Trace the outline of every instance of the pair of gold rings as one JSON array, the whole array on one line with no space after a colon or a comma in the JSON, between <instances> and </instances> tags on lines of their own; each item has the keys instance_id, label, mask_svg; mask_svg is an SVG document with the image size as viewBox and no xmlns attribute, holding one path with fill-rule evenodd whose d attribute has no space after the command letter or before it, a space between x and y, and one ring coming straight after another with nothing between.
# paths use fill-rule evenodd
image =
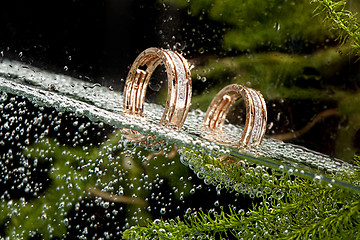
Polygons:
<instances>
[{"instance_id":1,"label":"pair of gold rings","mask_svg":"<svg viewBox=\"0 0 360 240\"><path fill-rule=\"evenodd\" d=\"M126 114L144 117L144 107L146 90L152 74L159 65L164 65L167 73L168 85L168 92L165 109L159 124L174 129L181 129L185 121L190 107L192 92L192 82L190 74L190 67L186 59L177 52L169 50L157 48L148 48L141 53L135 60L128 74L125 85L123 97L123 109ZM206 133L205 138L224 144L242 147L255 147L259 146L266 130L267 113L265 101L260 93L250 88L235 84L231 84L222 89L214 98L208 108L203 122L203 126ZM234 143L228 142L221 138L215 136L221 136L226 116L234 102L239 98L243 98L246 106L246 120L244 130L239 142ZM128 129L126 134L139 135L138 133Z\"/></svg>"}]
</instances>

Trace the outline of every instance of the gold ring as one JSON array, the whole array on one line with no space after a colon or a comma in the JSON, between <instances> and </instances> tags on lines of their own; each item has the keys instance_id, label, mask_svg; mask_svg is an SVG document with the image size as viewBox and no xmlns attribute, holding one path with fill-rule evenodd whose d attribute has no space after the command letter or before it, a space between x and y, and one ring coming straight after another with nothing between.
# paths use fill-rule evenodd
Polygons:
<instances>
[{"instance_id":1,"label":"gold ring","mask_svg":"<svg viewBox=\"0 0 360 240\"><path fill-rule=\"evenodd\" d=\"M125 83L123 104L125 113L142 117L144 117L144 106L146 90L151 76L154 71L160 64L164 65L167 73L168 83L168 94L165 109L159 124L176 129L180 129L184 123L189 110L192 92L192 84L189 65L185 58L182 57L179 53L169 50L157 48L148 48L141 53L135 60L129 72Z\"/></svg>"},{"instance_id":2,"label":"gold ring","mask_svg":"<svg viewBox=\"0 0 360 240\"><path fill-rule=\"evenodd\" d=\"M240 147L256 147L260 145L266 130L267 114L266 104L264 98L258 91L236 84L232 84L223 88L214 98L208 108L203 123L206 133L210 133L206 137L219 143L229 145L234 145ZM222 131L226 116L228 113L230 108L236 100L241 97L243 98L246 106L246 120L244 129L240 141L234 144L222 138Z\"/></svg>"}]
</instances>

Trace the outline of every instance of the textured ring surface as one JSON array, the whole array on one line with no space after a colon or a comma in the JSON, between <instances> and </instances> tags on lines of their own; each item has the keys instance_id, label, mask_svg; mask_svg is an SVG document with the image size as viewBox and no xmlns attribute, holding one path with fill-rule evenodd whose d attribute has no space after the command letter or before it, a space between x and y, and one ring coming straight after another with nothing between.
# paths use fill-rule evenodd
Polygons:
<instances>
[{"instance_id":1,"label":"textured ring surface","mask_svg":"<svg viewBox=\"0 0 360 240\"><path fill-rule=\"evenodd\" d=\"M242 147L256 147L260 145L266 129L267 115L266 103L262 95L258 91L235 84L231 84L219 91L210 104L205 115L203 125L207 133L211 133L206 137L223 144L234 145ZM236 100L241 97L244 99L246 107L246 120L244 129L240 141L235 144L225 140L221 137L223 133L222 131L226 116L228 113L230 108Z\"/></svg>"},{"instance_id":2,"label":"textured ring surface","mask_svg":"<svg viewBox=\"0 0 360 240\"><path fill-rule=\"evenodd\" d=\"M141 53L135 60L128 74L125 85L123 99L124 112L129 114L144 117L144 106L146 90L151 76L154 71L160 64L164 65L167 73L168 85L168 94L165 109L159 124L176 129L180 129L184 123L189 109L192 93L192 84L189 65L185 58L182 57L179 53L169 50L157 48L148 48Z\"/></svg>"}]
</instances>

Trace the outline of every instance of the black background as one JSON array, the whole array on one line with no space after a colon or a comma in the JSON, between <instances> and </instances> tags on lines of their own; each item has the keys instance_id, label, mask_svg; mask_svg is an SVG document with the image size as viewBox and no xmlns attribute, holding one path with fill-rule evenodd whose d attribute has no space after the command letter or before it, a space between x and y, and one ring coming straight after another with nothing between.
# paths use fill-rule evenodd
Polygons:
<instances>
[{"instance_id":1,"label":"black background","mask_svg":"<svg viewBox=\"0 0 360 240\"><path fill-rule=\"evenodd\" d=\"M102 84L119 86L118 82L121 78L125 78L129 67L137 55L143 50L149 47L156 46L162 47L164 43L160 42L159 33L163 21L169 13L165 6L154 0L133 1L129 0L56 0L49 1L45 0L31 1L14 0L10 1L2 1L0 19L0 50L5 58L15 59L48 70L65 73L86 80L101 82Z\"/></svg>"}]
</instances>

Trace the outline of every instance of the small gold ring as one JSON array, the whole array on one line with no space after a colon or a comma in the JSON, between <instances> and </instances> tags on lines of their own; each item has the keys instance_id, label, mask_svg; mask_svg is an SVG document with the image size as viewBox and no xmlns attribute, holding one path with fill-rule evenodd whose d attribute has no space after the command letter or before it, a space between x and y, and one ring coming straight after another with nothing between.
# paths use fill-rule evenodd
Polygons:
<instances>
[{"instance_id":1,"label":"small gold ring","mask_svg":"<svg viewBox=\"0 0 360 240\"><path fill-rule=\"evenodd\" d=\"M210 133L206 137L219 143L229 145L234 145L238 147L256 147L260 145L266 130L267 114L266 104L264 98L258 91L236 84L232 84L223 88L214 98L208 108L203 123L206 133ZM234 144L225 140L221 137L223 133L222 130L225 120L230 108L236 100L241 97L244 99L246 107L246 120L244 129L240 141Z\"/></svg>"},{"instance_id":2,"label":"small gold ring","mask_svg":"<svg viewBox=\"0 0 360 240\"><path fill-rule=\"evenodd\" d=\"M192 84L189 65L186 59L176 52L169 50L157 48L148 48L141 53L135 60L129 72L125 83L123 104L125 113L142 117L144 117L144 106L146 90L151 76L158 65L163 64L165 67L167 73L168 83L168 94L165 109L159 124L176 129L180 129L184 123L189 110L192 93Z\"/></svg>"}]
</instances>

